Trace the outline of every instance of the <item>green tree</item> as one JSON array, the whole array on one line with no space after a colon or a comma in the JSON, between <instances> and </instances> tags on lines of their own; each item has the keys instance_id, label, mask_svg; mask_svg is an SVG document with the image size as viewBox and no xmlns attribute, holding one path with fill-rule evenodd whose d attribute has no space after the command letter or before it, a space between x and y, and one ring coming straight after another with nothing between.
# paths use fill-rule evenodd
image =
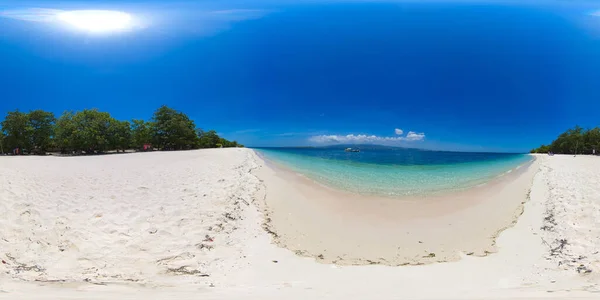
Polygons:
<instances>
[{"instance_id":1,"label":"green tree","mask_svg":"<svg viewBox=\"0 0 600 300\"><path fill-rule=\"evenodd\" d=\"M33 149L32 150L37 152L44 153L52 146L52 139L54 135L54 127L56 119L53 113L40 110L36 110L29 112L28 116L29 122L29 127L31 128L30 139L30 143Z\"/></svg>"},{"instance_id":2,"label":"green tree","mask_svg":"<svg viewBox=\"0 0 600 300\"><path fill-rule=\"evenodd\" d=\"M221 143L221 139L214 130L210 130L206 132L202 132L202 135L198 138L200 138L200 147L203 148L214 148L218 147L217 145Z\"/></svg>"},{"instance_id":3,"label":"green tree","mask_svg":"<svg viewBox=\"0 0 600 300\"><path fill-rule=\"evenodd\" d=\"M77 151L85 151L89 154L98 151L102 152L108 149L109 143L108 139L109 133L109 125L112 118L109 113L101 112L96 109L87 110L80 111L72 115L72 124L68 124L74 127L68 140L70 140L70 145Z\"/></svg>"},{"instance_id":4,"label":"green tree","mask_svg":"<svg viewBox=\"0 0 600 300\"><path fill-rule=\"evenodd\" d=\"M229 141L224 138L220 137L219 140L219 144L224 148L229 147Z\"/></svg>"},{"instance_id":5,"label":"green tree","mask_svg":"<svg viewBox=\"0 0 600 300\"><path fill-rule=\"evenodd\" d=\"M148 144L152 142L152 127L153 127L152 123L142 120L134 119L131 124L132 130L132 144L134 148L138 149L142 148L144 144Z\"/></svg>"},{"instance_id":6,"label":"green tree","mask_svg":"<svg viewBox=\"0 0 600 300\"><path fill-rule=\"evenodd\" d=\"M224 138L220 138L220 143L223 147L227 148L228 147L238 147L238 143L235 141L230 141Z\"/></svg>"},{"instance_id":7,"label":"green tree","mask_svg":"<svg viewBox=\"0 0 600 300\"><path fill-rule=\"evenodd\" d=\"M35 110L28 113L24 113L17 111L9 112L4 120L0 124L0 151L9 152L15 148L32 151L44 152L53 147L60 149L64 153L75 151L80 152L92 153L115 149L119 152L133 146L139 149L145 144L152 142L156 146L164 150L178 150L185 149L225 147L244 147L235 141L230 141L221 137L213 130L205 132L201 129L197 129L194 123L187 115L166 106L162 106L155 111L151 123L143 120L121 121L114 119L106 112L101 112L96 109L86 109L78 112L66 111L57 120L52 113L41 110ZM595 135L585 135L586 145L592 145L596 140Z\"/></svg>"},{"instance_id":8,"label":"green tree","mask_svg":"<svg viewBox=\"0 0 600 300\"><path fill-rule=\"evenodd\" d=\"M0 154L2 154L6 153L7 150L8 152L8 147L5 143L5 139L6 137L3 131L0 128Z\"/></svg>"},{"instance_id":9,"label":"green tree","mask_svg":"<svg viewBox=\"0 0 600 300\"><path fill-rule=\"evenodd\" d=\"M188 116L181 112L165 106L161 106L153 115L152 124L153 143L160 148L164 150L179 150L196 148L198 144L198 138L196 134L196 127L193 121Z\"/></svg>"},{"instance_id":10,"label":"green tree","mask_svg":"<svg viewBox=\"0 0 600 300\"><path fill-rule=\"evenodd\" d=\"M131 146L132 142L132 135L131 126L128 121L119 121L112 118L109 121L108 134L107 138L109 147L111 149L116 149L117 151L122 150L123 152Z\"/></svg>"},{"instance_id":11,"label":"green tree","mask_svg":"<svg viewBox=\"0 0 600 300\"><path fill-rule=\"evenodd\" d=\"M550 146L548 145L543 145L539 147L539 148L531 150L531 153L548 153L550 150Z\"/></svg>"},{"instance_id":12,"label":"green tree","mask_svg":"<svg viewBox=\"0 0 600 300\"><path fill-rule=\"evenodd\" d=\"M595 148L596 152L600 151L600 128L596 127L597 128L590 129L585 132L583 136L584 142L583 153L589 154L593 152Z\"/></svg>"},{"instance_id":13,"label":"green tree","mask_svg":"<svg viewBox=\"0 0 600 300\"><path fill-rule=\"evenodd\" d=\"M549 145L543 145L540 147L532 150L533 153L545 153L550 151L561 154L592 154L594 149L598 152L600 151L600 128L584 129L578 125L573 128L569 129L562 133Z\"/></svg>"},{"instance_id":14,"label":"green tree","mask_svg":"<svg viewBox=\"0 0 600 300\"><path fill-rule=\"evenodd\" d=\"M583 130L580 126L576 126L573 128L568 130L563 133L555 140L551 143L550 147L551 151L558 153L575 154L579 147L583 145Z\"/></svg>"},{"instance_id":15,"label":"green tree","mask_svg":"<svg viewBox=\"0 0 600 300\"><path fill-rule=\"evenodd\" d=\"M33 129L30 126L28 114L15 110L17 111L8 112L4 120L0 123L3 132L6 136L4 140L6 145L8 149L20 148L22 153L23 149L30 149L31 145L31 137Z\"/></svg>"},{"instance_id":16,"label":"green tree","mask_svg":"<svg viewBox=\"0 0 600 300\"><path fill-rule=\"evenodd\" d=\"M64 153L79 150L81 149L81 141L77 139L80 137L76 134L77 128L74 119L75 114L71 111L66 111L57 119L54 132L54 141L56 146Z\"/></svg>"}]
</instances>

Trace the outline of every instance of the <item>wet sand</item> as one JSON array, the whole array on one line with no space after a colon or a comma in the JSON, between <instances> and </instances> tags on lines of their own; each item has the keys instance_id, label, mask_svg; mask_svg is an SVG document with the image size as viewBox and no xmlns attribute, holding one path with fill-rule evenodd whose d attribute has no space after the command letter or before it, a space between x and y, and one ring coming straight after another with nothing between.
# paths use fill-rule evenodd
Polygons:
<instances>
[{"instance_id":1,"label":"wet sand","mask_svg":"<svg viewBox=\"0 0 600 300\"><path fill-rule=\"evenodd\" d=\"M466 190L430 196L391 198L361 195L329 188L270 161L263 161L262 166L256 173L266 182L266 196L268 228L272 231L276 242L300 255L314 257L320 262L347 265L376 264L395 265L411 265L458 260L463 255L485 256L496 251L495 240L499 232L512 225L523 211L523 205L528 199L530 186L539 165L533 160L487 183Z\"/></svg>"}]
</instances>

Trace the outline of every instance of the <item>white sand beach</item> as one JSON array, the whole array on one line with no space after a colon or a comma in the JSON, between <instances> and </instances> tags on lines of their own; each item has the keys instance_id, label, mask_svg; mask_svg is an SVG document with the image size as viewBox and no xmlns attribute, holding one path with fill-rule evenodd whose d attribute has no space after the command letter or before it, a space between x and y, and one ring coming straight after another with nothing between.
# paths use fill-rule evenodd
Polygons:
<instances>
[{"instance_id":1,"label":"white sand beach","mask_svg":"<svg viewBox=\"0 0 600 300\"><path fill-rule=\"evenodd\" d=\"M360 195L324 187L305 177L275 166L258 170L254 173L267 182L267 218L269 230L273 231L276 243L301 255L313 257L324 263L333 263L343 265L358 265L381 264L394 266L415 265L459 260L462 255L484 256L496 251L495 240L499 232L512 225L522 213L538 164L534 161L485 184L463 191L416 197L390 198Z\"/></svg>"},{"instance_id":2,"label":"white sand beach","mask_svg":"<svg viewBox=\"0 0 600 300\"><path fill-rule=\"evenodd\" d=\"M528 299L532 298L577 299L600 299L600 157L537 155L534 163L488 184L466 191L420 201L364 198L319 186L294 174L269 166L250 149L212 149L193 151L143 153L81 157L0 157L0 299L199 299L383 299L400 298L423 299Z\"/></svg>"}]
</instances>

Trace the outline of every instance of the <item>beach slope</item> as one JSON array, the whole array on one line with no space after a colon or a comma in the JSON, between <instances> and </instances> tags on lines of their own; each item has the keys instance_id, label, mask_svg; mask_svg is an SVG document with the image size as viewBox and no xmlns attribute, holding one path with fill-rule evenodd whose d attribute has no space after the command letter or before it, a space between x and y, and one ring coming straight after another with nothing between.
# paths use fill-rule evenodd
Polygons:
<instances>
[{"instance_id":1,"label":"beach slope","mask_svg":"<svg viewBox=\"0 0 600 300\"><path fill-rule=\"evenodd\" d=\"M516 213L521 215L495 238L495 252L483 257L461 253L456 261L413 266L363 265L350 266L325 263L317 257L304 257L274 243L273 234L265 230L265 213L278 210L269 198L282 183L262 174L275 171L248 149L215 149L210 150L79 157L0 157L0 259L0 299L163 299L173 297L180 299L302 299L313 298L336 299L387 299L394 298L429 299L513 299L517 298L596 299L600 290L598 213L600 209L599 160L595 157L539 156L536 163L528 168L534 173L528 187L530 196ZM294 193L300 189L292 180L286 182L293 187L286 196L289 202L299 199ZM457 239L468 239L464 232L447 232ZM468 205L458 208L468 211Z\"/></svg>"}]
</instances>

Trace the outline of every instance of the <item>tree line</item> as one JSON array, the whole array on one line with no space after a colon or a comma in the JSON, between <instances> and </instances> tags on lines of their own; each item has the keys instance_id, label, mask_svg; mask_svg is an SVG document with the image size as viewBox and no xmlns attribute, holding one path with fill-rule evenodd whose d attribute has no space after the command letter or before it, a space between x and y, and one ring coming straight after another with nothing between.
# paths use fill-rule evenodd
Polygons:
<instances>
[{"instance_id":1,"label":"tree line","mask_svg":"<svg viewBox=\"0 0 600 300\"><path fill-rule=\"evenodd\" d=\"M589 129L585 129L579 126L575 126L575 127L564 132L548 145L542 145L538 148L530 150L531 153L546 153L551 152L559 154L592 154L596 149L596 153L600 152L600 128L597 127Z\"/></svg>"},{"instance_id":2,"label":"tree line","mask_svg":"<svg viewBox=\"0 0 600 300\"><path fill-rule=\"evenodd\" d=\"M11 152L15 149L19 149L19 153L44 154L50 151L59 151L63 153L102 153L108 151L124 151L128 149L134 149L141 150L147 147L163 150L179 150L226 147L244 147L235 141L230 141L219 136L214 130L204 131L196 127L195 123L184 113L162 105L154 113L150 121L135 119L131 121L121 121L114 118L107 112L102 112L96 109L87 109L75 112L71 111L64 112L58 119L53 113L41 110L34 110L27 113L16 110L7 113L5 118L0 124L0 145L3 152Z\"/></svg>"}]
</instances>

